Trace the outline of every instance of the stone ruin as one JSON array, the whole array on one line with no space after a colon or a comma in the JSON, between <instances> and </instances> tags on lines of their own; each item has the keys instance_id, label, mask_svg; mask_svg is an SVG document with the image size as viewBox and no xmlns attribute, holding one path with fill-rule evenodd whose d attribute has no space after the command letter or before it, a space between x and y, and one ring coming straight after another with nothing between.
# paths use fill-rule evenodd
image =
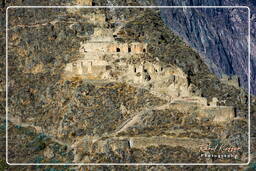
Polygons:
<instances>
[{"instance_id":1,"label":"stone ruin","mask_svg":"<svg viewBox=\"0 0 256 171\"><path fill-rule=\"evenodd\" d=\"M147 44L145 43L138 42L126 43L122 43L115 41L113 34L113 30L105 28L101 26L97 28L96 27L94 33L89 41L80 44L80 48L79 51L82 57L76 61L68 64L65 68L65 74L76 76L81 76L85 78L102 79L109 79L108 73L108 69L112 64L102 58L107 55L114 59L119 58L121 54L121 56L125 56L129 58L135 55L142 55L147 53ZM103 17L98 17L101 18Z\"/></svg>"},{"instance_id":2,"label":"stone ruin","mask_svg":"<svg viewBox=\"0 0 256 171\"><path fill-rule=\"evenodd\" d=\"M153 62L147 62L143 61L145 62L134 64L129 64L128 67L127 72L126 72L122 75L122 79L132 83L142 85L157 93L162 94L168 95L172 97L185 96L189 96L189 92L187 79L185 74L178 68L174 66L163 66L161 63L157 62L151 63Z\"/></svg>"},{"instance_id":3,"label":"stone ruin","mask_svg":"<svg viewBox=\"0 0 256 171\"><path fill-rule=\"evenodd\" d=\"M220 78L221 82L223 82L225 84L233 86L237 88L241 87L240 86L240 84L239 79L237 75L233 75L231 76L224 74L222 74L221 79Z\"/></svg>"},{"instance_id":4,"label":"stone ruin","mask_svg":"<svg viewBox=\"0 0 256 171\"><path fill-rule=\"evenodd\" d=\"M213 98L211 102L207 103L207 99L203 97L197 96L191 93L190 86L188 83L187 76L181 69L175 66L165 66L159 62L151 62L140 60L140 57L147 54L148 52L146 43L137 42L125 43L116 42L114 38L113 30L102 27L104 23L101 15L100 18L101 26L97 28L90 40L82 43L79 50L82 57L76 61L67 64L64 70L66 75L77 76L83 77L85 79L104 80L125 82L134 86L143 87L150 90L153 93L158 96L166 97L170 99L170 104L180 110L184 110L184 112L189 112L194 109L194 106L198 106L195 112L199 118L207 118L216 123L221 123L229 121L234 118L234 108L230 106L218 106L218 98ZM133 63L127 61L135 57L139 60ZM118 73L116 77L111 76L114 73ZM110 59L108 60L104 59L107 55ZM126 58L125 63L120 61ZM117 59L119 62L116 63Z\"/></svg>"},{"instance_id":5,"label":"stone ruin","mask_svg":"<svg viewBox=\"0 0 256 171\"><path fill-rule=\"evenodd\" d=\"M108 42L88 42L81 45L80 52L84 54L85 57L92 54L92 53L96 54L95 53L101 54L99 53L112 54L134 54L142 54L147 52L147 44L135 42L131 43L126 43Z\"/></svg>"},{"instance_id":6,"label":"stone ruin","mask_svg":"<svg viewBox=\"0 0 256 171\"><path fill-rule=\"evenodd\" d=\"M85 6L93 6L94 4L93 5L93 0L76 0L76 4L78 5Z\"/></svg>"},{"instance_id":7,"label":"stone ruin","mask_svg":"<svg viewBox=\"0 0 256 171\"><path fill-rule=\"evenodd\" d=\"M193 96L189 97L180 97L174 100L173 103L172 108L179 110L185 113L190 113L188 112L194 111L199 120L203 121L206 120L210 120L214 123L216 124L220 124L225 123L231 121L235 118L235 114L234 107L232 106L220 106L217 104L218 102L217 98L214 97L212 101L208 104L207 103L207 99L203 97Z\"/></svg>"},{"instance_id":8,"label":"stone ruin","mask_svg":"<svg viewBox=\"0 0 256 171\"><path fill-rule=\"evenodd\" d=\"M127 43L105 42L98 42L90 41L83 44L81 44L80 53L83 57L76 61L68 64L67 65L64 71L68 74L77 75L86 77L90 78L94 77L95 78L100 78L105 79L102 77L111 65L112 64L103 59L104 56L107 55L113 56L124 55L128 56L145 54L147 51L147 44L140 43L136 42L132 43Z\"/></svg>"},{"instance_id":9,"label":"stone ruin","mask_svg":"<svg viewBox=\"0 0 256 171\"><path fill-rule=\"evenodd\" d=\"M103 60L91 59L90 60L86 59L80 59L72 63L68 63L65 69L66 74L71 74L74 76L83 76L88 79L93 78L95 79L102 74L107 70L108 63L107 62Z\"/></svg>"}]
</instances>

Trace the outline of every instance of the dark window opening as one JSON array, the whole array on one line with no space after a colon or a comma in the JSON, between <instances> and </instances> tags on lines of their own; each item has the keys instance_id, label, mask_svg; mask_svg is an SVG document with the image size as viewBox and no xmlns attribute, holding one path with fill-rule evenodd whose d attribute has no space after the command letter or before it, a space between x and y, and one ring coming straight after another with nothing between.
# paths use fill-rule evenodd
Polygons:
<instances>
[{"instance_id":1,"label":"dark window opening","mask_svg":"<svg viewBox=\"0 0 256 171\"><path fill-rule=\"evenodd\" d=\"M161 40L165 40L164 36L162 34L160 37Z\"/></svg>"},{"instance_id":2,"label":"dark window opening","mask_svg":"<svg viewBox=\"0 0 256 171\"><path fill-rule=\"evenodd\" d=\"M128 52L130 53L131 52L131 48L129 46L128 48Z\"/></svg>"},{"instance_id":3,"label":"dark window opening","mask_svg":"<svg viewBox=\"0 0 256 171\"><path fill-rule=\"evenodd\" d=\"M120 48L116 48L116 52L120 52Z\"/></svg>"},{"instance_id":4,"label":"dark window opening","mask_svg":"<svg viewBox=\"0 0 256 171\"><path fill-rule=\"evenodd\" d=\"M189 86L192 82L191 78L189 76L187 80L188 80L188 84Z\"/></svg>"},{"instance_id":5,"label":"dark window opening","mask_svg":"<svg viewBox=\"0 0 256 171\"><path fill-rule=\"evenodd\" d=\"M92 2L92 6L95 6L97 4L94 2Z\"/></svg>"},{"instance_id":6,"label":"dark window opening","mask_svg":"<svg viewBox=\"0 0 256 171\"><path fill-rule=\"evenodd\" d=\"M150 81L151 79L150 75L146 75L145 78L146 81Z\"/></svg>"},{"instance_id":7,"label":"dark window opening","mask_svg":"<svg viewBox=\"0 0 256 171\"><path fill-rule=\"evenodd\" d=\"M118 37L116 36L118 35L113 35L114 38Z\"/></svg>"},{"instance_id":8,"label":"dark window opening","mask_svg":"<svg viewBox=\"0 0 256 171\"><path fill-rule=\"evenodd\" d=\"M207 99L207 106L210 106L209 99ZM196 93L196 91L194 90L192 90L192 93Z\"/></svg>"},{"instance_id":9,"label":"dark window opening","mask_svg":"<svg viewBox=\"0 0 256 171\"><path fill-rule=\"evenodd\" d=\"M143 52L146 52L146 49L144 47Z\"/></svg>"},{"instance_id":10,"label":"dark window opening","mask_svg":"<svg viewBox=\"0 0 256 171\"><path fill-rule=\"evenodd\" d=\"M134 72L136 73L136 68L134 68Z\"/></svg>"},{"instance_id":11,"label":"dark window opening","mask_svg":"<svg viewBox=\"0 0 256 171\"><path fill-rule=\"evenodd\" d=\"M57 35L53 35L52 38L55 39L57 38Z\"/></svg>"},{"instance_id":12,"label":"dark window opening","mask_svg":"<svg viewBox=\"0 0 256 171\"><path fill-rule=\"evenodd\" d=\"M156 70L155 68L155 72L159 72Z\"/></svg>"},{"instance_id":13,"label":"dark window opening","mask_svg":"<svg viewBox=\"0 0 256 171\"><path fill-rule=\"evenodd\" d=\"M193 73L190 69L188 72L188 76L193 76Z\"/></svg>"},{"instance_id":14,"label":"dark window opening","mask_svg":"<svg viewBox=\"0 0 256 171\"><path fill-rule=\"evenodd\" d=\"M144 69L144 72L147 72L147 69Z\"/></svg>"},{"instance_id":15,"label":"dark window opening","mask_svg":"<svg viewBox=\"0 0 256 171\"><path fill-rule=\"evenodd\" d=\"M161 66L161 71L163 71L163 68Z\"/></svg>"},{"instance_id":16,"label":"dark window opening","mask_svg":"<svg viewBox=\"0 0 256 171\"><path fill-rule=\"evenodd\" d=\"M111 70L112 68L112 67L108 65L107 67L106 65L106 70Z\"/></svg>"}]
</instances>

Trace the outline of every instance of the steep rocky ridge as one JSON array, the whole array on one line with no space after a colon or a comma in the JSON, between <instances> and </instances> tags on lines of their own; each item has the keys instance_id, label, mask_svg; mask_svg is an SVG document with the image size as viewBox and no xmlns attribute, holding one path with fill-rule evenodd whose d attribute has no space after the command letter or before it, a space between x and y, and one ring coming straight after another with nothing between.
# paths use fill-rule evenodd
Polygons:
<instances>
[{"instance_id":1,"label":"steep rocky ridge","mask_svg":"<svg viewBox=\"0 0 256 171\"><path fill-rule=\"evenodd\" d=\"M157 98L146 90L124 84L99 82L96 80L89 82L78 77L68 81L64 81L60 78L65 66L81 57L79 53L80 41L88 40L93 33L94 26L84 29L89 23L79 15L87 15L90 10L75 10L73 14L60 11L52 11L53 19L57 12L61 21L65 21L58 25L58 22L39 22L43 25L36 25L37 32L33 29L28 31L39 40L43 39L45 43L37 46L40 50L33 54L26 59L30 50L36 43L26 39L27 26L19 32L25 33L21 39L11 39L14 45L20 41L30 43L21 50L15 47L10 55L15 55L21 61L10 60L12 66L21 66L19 67L10 67L10 84L11 88L10 95L14 98L9 102L12 107L11 112L22 116L22 122L37 124L42 130L33 128L36 134L30 134L40 141L34 144L37 150L33 156L27 158L28 161L49 162L77 161L88 162L148 162L152 161L173 162L179 153L180 163L188 160L192 162L205 162L204 159L194 161L198 152L183 147L169 146L167 142L154 147L154 141L145 149L140 147L140 140L133 144L138 148L131 148L130 138L134 136L142 136L147 142L149 137L158 136L157 140L163 135L173 136L178 142L179 138L190 138L193 143L193 138L206 137L208 130L215 130L208 138L219 139L226 137L235 144L246 142L246 134L240 130L242 126L246 132L246 121L240 120L233 120L228 128L213 125L203 121L200 128L198 120L194 117L193 112L185 113L172 109L158 108L167 102ZM216 96L213 91L208 93L204 84L208 81L209 85L213 85L215 79L218 98L223 96L223 92L231 96L232 101L222 105L234 105L238 102L233 99L240 90L223 84L213 75L205 76L208 70L196 53L189 48L177 37L173 33L163 26L159 14L151 10L145 10L141 16L132 20L119 31L125 33L119 36L118 41L127 42L148 40L150 53L166 64L175 64L182 68L189 76L191 82L195 87L196 94L205 96L210 100ZM53 142L64 148L58 151L67 153L71 150L70 154L54 161L51 155L55 148L40 139L43 130L44 137L53 137ZM141 122L134 122L129 129L122 129L124 124L138 114ZM246 109L246 101L241 101L237 107L240 111L239 116L245 115ZM132 18L130 10L116 10L117 16L126 14ZM13 134L19 134L19 130L26 126L19 127L20 122L12 121L16 124ZM98 10L99 13L112 14L105 10ZM141 14L141 10L134 10L132 14ZM91 142L95 142L91 149L86 148ZM116 138L115 130L122 130ZM17 156L11 159L17 161L21 158ZM60 44L66 46L64 52ZM17 102L24 105L21 109ZM246 143L242 145L246 152ZM160 154L171 154L168 157ZM62 129L58 129L60 125L64 125ZM15 31L10 33L15 37ZM37 66L43 62L43 67ZM48 60L47 56L54 57ZM60 137L54 140L55 135ZM51 15L51 10L46 13ZM38 54L43 55L39 59ZM220 90L222 86L227 88ZM241 135L243 140L239 142ZM190 61L195 61L192 65ZM154 154L159 152L159 156ZM63 60L62 55L66 57ZM28 148L19 148L23 150ZM74 27L70 27L73 23Z\"/></svg>"},{"instance_id":2,"label":"steep rocky ridge","mask_svg":"<svg viewBox=\"0 0 256 171\"><path fill-rule=\"evenodd\" d=\"M186 40L187 43L198 51L204 59L204 61L214 73L220 77L224 74L231 75L238 75L242 87L248 90L248 14L248 10L245 8L233 8L215 9L161 9L162 17L166 24L174 31ZM183 1L183 2L174 0L168 1L162 0L158 0L155 2L159 5L180 6L184 5L191 6L246 6L250 7L251 13L251 69L251 92L255 94L256 89L255 84L256 74L255 69L256 65L255 62L256 58L255 49L255 2L251 1L213 1L209 2L199 1Z\"/></svg>"}]
</instances>

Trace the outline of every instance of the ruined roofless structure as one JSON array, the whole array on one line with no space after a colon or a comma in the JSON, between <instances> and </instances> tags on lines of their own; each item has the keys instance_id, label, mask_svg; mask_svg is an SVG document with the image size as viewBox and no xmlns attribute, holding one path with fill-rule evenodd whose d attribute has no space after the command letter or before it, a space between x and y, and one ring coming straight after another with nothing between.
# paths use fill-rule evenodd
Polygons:
<instances>
[{"instance_id":1,"label":"ruined roofless structure","mask_svg":"<svg viewBox=\"0 0 256 171\"><path fill-rule=\"evenodd\" d=\"M139 58L147 52L147 44L139 42L123 43L115 41L116 34L110 29L105 27L104 21L105 23L104 15L100 14L94 17L98 21L90 21L99 27L94 28L94 33L87 42L80 42L80 47L79 51L81 58L73 62L67 64L65 70L64 74L66 78L75 76L78 76L86 79L95 80L112 80L130 83L135 86L138 85L145 88L149 87L150 91L155 94L173 99L170 101L172 108L177 108L177 110L184 110L187 114L197 106L198 110L195 110L196 115L200 118L213 118L213 122L220 123L233 120L234 116L234 108L231 106L218 106L218 99L214 98L208 104L206 98L192 94L187 79L187 75L182 70L175 66L164 66L160 63L156 62L142 61L135 63L122 62L122 60L120 59ZM113 77L111 73L118 73L117 77ZM106 56L111 59L105 59ZM114 62L118 59L118 63Z\"/></svg>"},{"instance_id":2,"label":"ruined roofless structure","mask_svg":"<svg viewBox=\"0 0 256 171\"><path fill-rule=\"evenodd\" d=\"M77 75L81 75L90 77L91 76L96 76L102 73L107 71L108 62L103 59L104 55L110 55L114 58L118 58L120 54L121 55L127 57L131 57L134 55L141 55L147 53L147 44L138 42L126 43L122 43L115 41L114 37L116 36L111 29L105 28L104 25L105 20L103 15L99 15L98 17L93 17L99 19L99 27L94 28L94 34L92 35L90 40L80 44L80 53L82 57L75 62L67 64L66 69L65 67L65 72ZM91 21L94 22L96 21Z\"/></svg>"}]
</instances>

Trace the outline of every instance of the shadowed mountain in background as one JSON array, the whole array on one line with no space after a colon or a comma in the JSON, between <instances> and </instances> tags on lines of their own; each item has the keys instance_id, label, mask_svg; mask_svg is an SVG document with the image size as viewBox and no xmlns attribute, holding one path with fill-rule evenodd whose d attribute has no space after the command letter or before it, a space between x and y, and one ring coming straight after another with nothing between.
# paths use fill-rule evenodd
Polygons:
<instances>
[{"instance_id":1,"label":"shadowed mountain in background","mask_svg":"<svg viewBox=\"0 0 256 171\"><path fill-rule=\"evenodd\" d=\"M231 76L233 75L237 75L239 79L241 87L248 89L248 20L247 22L248 14L248 8L229 8L231 9L224 8L220 9L204 8L199 9L199 8L194 9L188 8L184 9L180 8L174 9L161 9L161 14L162 18L169 28L182 37L187 43L198 51L204 59L211 71L221 78L223 74ZM243 6L241 5L250 7L251 11L251 76L251 91L254 95L256 92L256 71L255 32L255 22L256 16L255 11L256 1L249 0L245 1L235 1L219 0L213 1L187 0L183 1L173 0L169 1L163 0L157 0L158 5L165 6Z\"/></svg>"}]
</instances>

